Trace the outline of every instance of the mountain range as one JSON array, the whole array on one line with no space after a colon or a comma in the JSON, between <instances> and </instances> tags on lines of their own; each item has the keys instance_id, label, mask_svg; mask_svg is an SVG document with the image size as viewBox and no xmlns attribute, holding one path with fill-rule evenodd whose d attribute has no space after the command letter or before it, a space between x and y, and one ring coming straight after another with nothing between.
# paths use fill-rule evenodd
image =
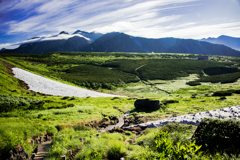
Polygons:
<instances>
[{"instance_id":1,"label":"mountain range","mask_svg":"<svg viewBox=\"0 0 240 160\"><path fill-rule=\"evenodd\" d=\"M114 32L104 34L93 32L87 32L78 30L71 35L67 32L63 31L56 35L48 36L34 37L28 40L21 44L18 48L14 49L2 49L0 52L3 53L14 53L37 54L41 54L50 52L61 51L73 51L96 52L126 52L149 53L188 53L195 54L214 55L231 56L240 57L240 51L231 48L222 43L223 44L214 44L213 40L209 38L200 40L189 39L171 38L162 38L156 39L140 37L135 37L124 33Z\"/></svg>"},{"instance_id":2,"label":"mountain range","mask_svg":"<svg viewBox=\"0 0 240 160\"><path fill-rule=\"evenodd\" d=\"M217 38L212 38L210 37L206 39L205 38L200 40L208 42L215 44L222 44L226 46L230 47L236 50L240 51L240 38L232 37L224 35L222 35Z\"/></svg>"}]
</instances>

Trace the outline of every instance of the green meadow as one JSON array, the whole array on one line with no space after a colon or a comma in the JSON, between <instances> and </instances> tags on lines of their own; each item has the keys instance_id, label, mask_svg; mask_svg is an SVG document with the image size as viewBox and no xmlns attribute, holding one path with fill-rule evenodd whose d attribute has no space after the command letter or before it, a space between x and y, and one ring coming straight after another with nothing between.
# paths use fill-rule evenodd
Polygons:
<instances>
[{"instance_id":1,"label":"green meadow","mask_svg":"<svg viewBox=\"0 0 240 160\"><path fill-rule=\"evenodd\" d=\"M197 127L177 124L155 129L147 129L142 136L138 137L132 133L125 135L118 133L102 133L97 137L96 129L89 127L94 123L101 120L105 114L107 117L123 115L118 109L146 117L149 121L206 111L239 105L239 101L240 79L240 58L219 56L210 56L210 61L196 61L196 55L190 54L162 54L104 53L72 52L55 52L41 55L19 54L1 54L0 59L13 65L48 78L68 84L97 91L122 95L127 97L88 97L84 98L55 96L44 95L27 90L27 85L12 76L11 69L7 64L0 62L0 69L0 157L6 157L9 151L18 145L22 145L30 155L38 145L30 143L32 138L47 134L53 136L49 159L60 159L61 155L66 155L69 149L75 150L78 143L80 150L74 159L119 159L123 157L127 159L235 159L240 156L238 151L231 153L221 152L211 153L202 150L190 139ZM140 98L147 98L161 101L174 100L179 103L162 104L161 109L151 112L139 111L135 110L134 101ZM225 100L219 100L220 96L213 96L215 92L231 90L232 94L228 95ZM134 139L135 144L140 144L140 140L144 140L144 145L129 145L129 139ZM80 138L88 137L83 145Z\"/></svg>"}]
</instances>

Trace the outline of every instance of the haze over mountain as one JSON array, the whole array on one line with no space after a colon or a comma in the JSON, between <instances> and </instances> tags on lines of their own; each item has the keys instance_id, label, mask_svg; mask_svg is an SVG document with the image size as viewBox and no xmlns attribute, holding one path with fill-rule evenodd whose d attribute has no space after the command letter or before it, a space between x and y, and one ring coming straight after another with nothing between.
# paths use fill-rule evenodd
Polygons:
<instances>
[{"instance_id":1,"label":"haze over mountain","mask_svg":"<svg viewBox=\"0 0 240 160\"><path fill-rule=\"evenodd\" d=\"M98 33L92 32L90 33L78 30L71 35L67 32L63 31L57 35L48 37L44 36L39 37L35 37L29 40L22 44L16 49L5 49L1 50L1 53L15 53L36 54L40 54L57 51L76 51L99 52L128 52L149 53L153 52L158 53L188 53L195 54L216 55L233 56L240 57L240 52L226 46L197 40L190 39L168 38L150 39L152 38L136 37L118 32L113 32L105 34Z\"/></svg>"},{"instance_id":2,"label":"haze over mountain","mask_svg":"<svg viewBox=\"0 0 240 160\"><path fill-rule=\"evenodd\" d=\"M210 37L206 39L204 38L200 40L216 44L222 44L226 46L230 47L236 50L240 51L240 38L232 37L224 35L222 35L217 38L212 38Z\"/></svg>"}]
</instances>

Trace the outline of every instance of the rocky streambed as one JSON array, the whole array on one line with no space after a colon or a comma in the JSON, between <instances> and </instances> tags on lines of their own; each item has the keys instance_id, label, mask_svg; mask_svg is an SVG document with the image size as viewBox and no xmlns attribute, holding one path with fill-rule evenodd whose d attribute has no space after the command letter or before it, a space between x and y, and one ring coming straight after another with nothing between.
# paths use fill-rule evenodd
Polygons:
<instances>
[{"instance_id":1,"label":"rocky streambed","mask_svg":"<svg viewBox=\"0 0 240 160\"><path fill-rule=\"evenodd\" d=\"M144 127L153 128L160 127L169 123L180 123L185 124L196 125L200 123L202 119L206 118L210 118L217 119L215 118L222 119L240 119L240 106L235 106L231 107L228 107L226 108L209 111L201 112L194 114L184 115L176 117L160 120L143 123L134 125L126 126L128 127L123 127L123 129L138 127Z\"/></svg>"},{"instance_id":2,"label":"rocky streambed","mask_svg":"<svg viewBox=\"0 0 240 160\"><path fill-rule=\"evenodd\" d=\"M183 124L196 125L200 124L201 120L206 118L221 119L235 119L239 120L240 118L240 106L234 106L232 107L228 107L226 108L209 111L201 112L194 114L185 115L154 121L150 121L146 118L142 116L138 116L137 114L132 114L131 118L127 117L129 116L129 112L119 117L120 120L121 118L124 122L124 124L119 125L119 121L116 123L112 123L108 121L109 120L105 118L93 127L97 127L99 131L104 132L111 132L109 133L118 132L124 134L128 134L130 133L126 131L129 131L137 135L141 135L146 128L154 128L161 127L169 123L179 123Z\"/></svg>"}]
</instances>

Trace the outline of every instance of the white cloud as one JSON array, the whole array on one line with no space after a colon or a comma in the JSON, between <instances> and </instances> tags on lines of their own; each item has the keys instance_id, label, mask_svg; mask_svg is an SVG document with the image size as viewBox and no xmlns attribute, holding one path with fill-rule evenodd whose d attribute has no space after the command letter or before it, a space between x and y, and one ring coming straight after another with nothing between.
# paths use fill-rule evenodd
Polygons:
<instances>
[{"instance_id":1,"label":"white cloud","mask_svg":"<svg viewBox=\"0 0 240 160\"><path fill-rule=\"evenodd\" d=\"M21 32L45 31L56 31L57 28L59 32L64 28L68 30L75 30L82 27L85 28L89 28L89 30L98 26L105 26L124 21L131 21L129 22L140 21L146 24L153 23L153 25L159 23L164 18L159 18L159 10L161 10L161 7L174 3L183 3L190 2L196 0L163 0L159 1L155 0L149 1L145 1L131 5L119 5L121 4L116 5L116 1L110 1L112 0L91 3L87 2L71 1L62 1L52 0L36 8L35 9L36 15L20 22L15 22L10 25L10 31L7 33L11 34ZM18 5L17 8L21 8L21 5Z\"/></svg>"},{"instance_id":2,"label":"white cloud","mask_svg":"<svg viewBox=\"0 0 240 160\"><path fill-rule=\"evenodd\" d=\"M238 23L226 23L211 25L197 25L191 26L184 28L173 29L171 28L165 28L165 31L162 35L166 37L170 37L187 38L191 38L198 39L212 37L217 37L223 34L231 36L236 37L236 35L240 35L240 22L236 22ZM222 34L219 34L220 33Z\"/></svg>"},{"instance_id":3,"label":"white cloud","mask_svg":"<svg viewBox=\"0 0 240 160\"><path fill-rule=\"evenodd\" d=\"M230 18L226 17L222 18L217 16L218 13L223 11L218 8L207 8L212 11L208 13L205 9L210 3L216 5L213 3L221 4L216 0L203 1L197 0L136 0L138 1L128 0L119 1L113 0L106 0L100 1L96 0L86 1L73 0L69 1L49 0L14 0L5 7L11 10L18 9L24 10L26 14L32 14L32 16L24 20L12 20L6 23L10 26L7 34L13 34L28 33L34 36L40 35L44 33L57 33L63 30L70 32L73 32L78 29L89 31L96 31L104 33L115 31L122 32L135 36L141 36L151 38L169 37L190 38L199 38L211 36L218 36L221 34L227 34L232 36L236 35L240 36L239 29L235 22L239 18L233 17ZM239 0L221 0L222 3L233 3L237 7ZM214 21L208 17L214 18Z\"/></svg>"},{"instance_id":4,"label":"white cloud","mask_svg":"<svg viewBox=\"0 0 240 160\"><path fill-rule=\"evenodd\" d=\"M18 43L2 43L4 44L0 44L0 49L4 48L7 49L14 49L20 46L19 45Z\"/></svg>"}]
</instances>

